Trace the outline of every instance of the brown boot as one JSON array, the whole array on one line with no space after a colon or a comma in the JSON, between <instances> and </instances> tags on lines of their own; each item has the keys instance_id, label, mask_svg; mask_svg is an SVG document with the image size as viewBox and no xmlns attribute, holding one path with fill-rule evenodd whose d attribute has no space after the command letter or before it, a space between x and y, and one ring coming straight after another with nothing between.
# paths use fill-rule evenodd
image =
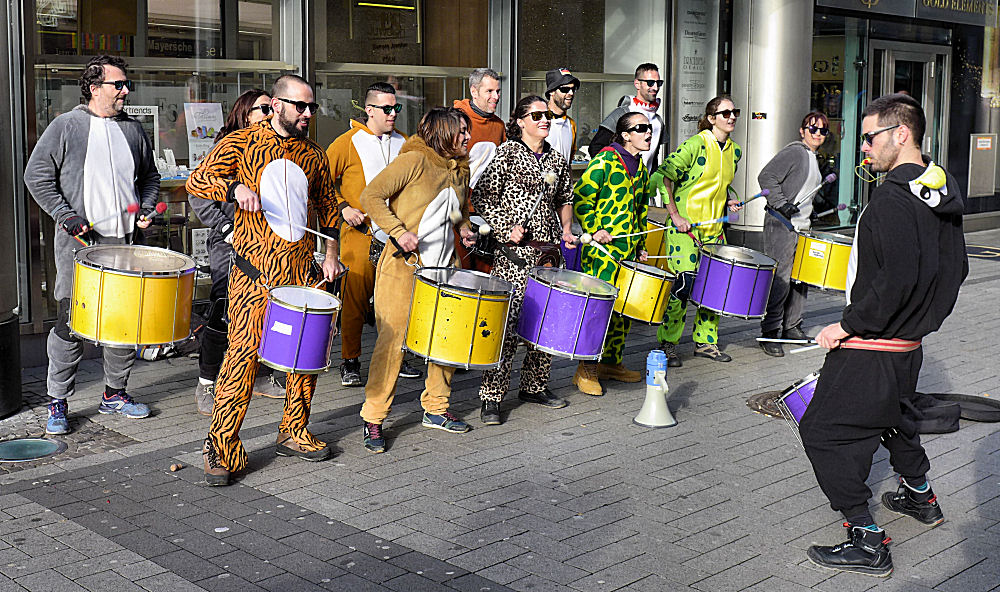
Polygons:
<instances>
[{"instance_id":1,"label":"brown boot","mask_svg":"<svg viewBox=\"0 0 1000 592\"><path fill-rule=\"evenodd\" d=\"M597 365L597 374L600 379L608 379L626 383L636 383L642 381L643 374L637 371L627 369L622 363L613 366L601 363Z\"/></svg>"},{"instance_id":2,"label":"brown boot","mask_svg":"<svg viewBox=\"0 0 1000 592\"><path fill-rule=\"evenodd\" d=\"M326 460L332 456L332 450L328 445L320 449L312 451L308 451L304 449L292 438L290 434L281 432L278 436L275 449L276 455L280 456L297 457L308 461L315 462Z\"/></svg>"},{"instance_id":3,"label":"brown boot","mask_svg":"<svg viewBox=\"0 0 1000 592\"><path fill-rule=\"evenodd\" d=\"M211 442L210 438L206 438L203 445L203 456L204 462L205 480L208 486L229 486L230 472L222 465L218 455Z\"/></svg>"},{"instance_id":4,"label":"brown boot","mask_svg":"<svg viewBox=\"0 0 1000 592\"><path fill-rule=\"evenodd\" d=\"M597 364L581 362L578 366L577 370L571 382L583 393L594 396L599 396L603 395L603 390L599 381L597 373Z\"/></svg>"}]
</instances>

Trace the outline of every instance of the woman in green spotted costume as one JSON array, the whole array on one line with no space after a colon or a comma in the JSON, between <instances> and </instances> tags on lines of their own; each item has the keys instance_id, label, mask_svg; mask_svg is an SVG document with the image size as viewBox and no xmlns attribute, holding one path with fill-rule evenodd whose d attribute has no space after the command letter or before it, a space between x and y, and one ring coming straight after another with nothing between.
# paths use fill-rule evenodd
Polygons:
<instances>
[{"instance_id":1,"label":"woman in green spotted costume","mask_svg":"<svg viewBox=\"0 0 1000 592\"><path fill-rule=\"evenodd\" d=\"M639 154L649 148L653 127L642 113L627 113L617 120L615 141L595 155L574 188L574 213L584 232L592 235L592 242L601 244L611 257L592 244L583 245L581 255L582 271L613 284L617 269L616 260L646 260L644 236L615 237L645 231L648 205L648 172ZM626 368L623 363L624 342L630 328L630 320L613 314L600 364L580 363L572 382L584 393L597 396L604 394L599 378L625 382L640 382L643 374Z\"/></svg>"},{"instance_id":2,"label":"woman in green spotted costume","mask_svg":"<svg viewBox=\"0 0 1000 592\"><path fill-rule=\"evenodd\" d=\"M729 137L735 126L739 113L731 99L723 95L710 100L699 123L700 132L683 143L665 161L651 178L650 184L663 198L672 224L666 232L667 255L677 257L669 260L672 271L678 275L662 324L657 331L657 336L667 356L669 366L677 367L682 365L676 351L676 346L684 329L688 294L698 265L699 251L692 236L702 243L726 243L722 223L691 227L695 223L723 218L727 205L734 212L739 199L730 199L731 185L742 150ZM693 329L695 355L723 362L731 361L731 357L718 348L718 316L715 312L699 307Z\"/></svg>"}]
</instances>

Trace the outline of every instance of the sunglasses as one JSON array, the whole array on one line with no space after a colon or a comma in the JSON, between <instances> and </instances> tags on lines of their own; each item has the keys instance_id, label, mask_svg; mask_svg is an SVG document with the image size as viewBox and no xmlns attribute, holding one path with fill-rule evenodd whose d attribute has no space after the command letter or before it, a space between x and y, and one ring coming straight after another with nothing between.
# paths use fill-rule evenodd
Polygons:
<instances>
[{"instance_id":1,"label":"sunglasses","mask_svg":"<svg viewBox=\"0 0 1000 592\"><path fill-rule=\"evenodd\" d=\"M729 119L731 117L740 117L741 111L740 109L727 109L725 110L718 111L712 114L714 116L721 116L725 119Z\"/></svg>"},{"instance_id":2,"label":"sunglasses","mask_svg":"<svg viewBox=\"0 0 1000 592\"><path fill-rule=\"evenodd\" d=\"M536 111L525 114L524 118L525 117L529 117L536 122L540 121L543 117L547 120L553 120L554 115L551 111L547 110L545 111Z\"/></svg>"},{"instance_id":3,"label":"sunglasses","mask_svg":"<svg viewBox=\"0 0 1000 592\"><path fill-rule=\"evenodd\" d=\"M809 125L805 128L812 134L818 134L824 137L828 135L830 131L829 128L824 127L820 127L813 125Z\"/></svg>"},{"instance_id":4,"label":"sunglasses","mask_svg":"<svg viewBox=\"0 0 1000 592\"><path fill-rule=\"evenodd\" d=\"M577 87L574 85L568 85L564 86L561 86L557 88L558 91L564 94L575 91Z\"/></svg>"},{"instance_id":5,"label":"sunglasses","mask_svg":"<svg viewBox=\"0 0 1000 592\"><path fill-rule=\"evenodd\" d=\"M648 123L643 124L638 124L631 127L626 130L627 132L631 133L633 132L643 134L652 131L652 125Z\"/></svg>"},{"instance_id":6,"label":"sunglasses","mask_svg":"<svg viewBox=\"0 0 1000 592\"><path fill-rule=\"evenodd\" d=\"M250 108L249 111L260 110L262 115L266 116L270 114L271 108L269 104L262 104Z\"/></svg>"},{"instance_id":7,"label":"sunglasses","mask_svg":"<svg viewBox=\"0 0 1000 592\"><path fill-rule=\"evenodd\" d=\"M388 105L383 105L367 104L367 106L372 107L376 109L381 109L385 115L389 115L393 112L400 113L403 106L402 104Z\"/></svg>"},{"instance_id":8,"label":"sunglasses","mask_svg":"<svg viewBox=\"0 0 1000 592\"><path fill-rule=\"evenodd\" d=\"M658 88L663 86L664 82L663 80L639 79L642 83L643 82L650 88L656 87Z\"/></svg>"},{"instance_id":9,"label":"sunglasses","mask_svg":"<svg viewBox=\"0 0 1000 592\"><path fill-rule=\"evenodd\" d=\"M861 140L861 146L864 146L865 144L872 145L875 136L879 135L883 132L891 130L901 126L901 124L898 124L891 126L870 132L861 134L860 136Z\"/></svg>"},{"instance_id":10,"label":"sunglasses","mask_svg":"<svg viewBox=\"0 0 1000 592\"><path fill-rule=\"evenodd\" d=\"M130 91L133 91L135 87L134 81L125 79L126 80L106 81L101 82L102 85L113 85L116 91L120 91L124 88L126 88Z\"/></svg>"},{"instance_id":11,"label":"sunglasses","mask_svg":"<svg viewBox=\"0 0 1000 592\"><path fill-rule=\"evenodd\" d=\"M319 104L315 102L308 103L303 101L295 101L284 98L277 97L279 101L293 105L299 114L303 114L307 108L309 109L311 114L316 114L319 108Z\"/></svg>"}]
</instances>

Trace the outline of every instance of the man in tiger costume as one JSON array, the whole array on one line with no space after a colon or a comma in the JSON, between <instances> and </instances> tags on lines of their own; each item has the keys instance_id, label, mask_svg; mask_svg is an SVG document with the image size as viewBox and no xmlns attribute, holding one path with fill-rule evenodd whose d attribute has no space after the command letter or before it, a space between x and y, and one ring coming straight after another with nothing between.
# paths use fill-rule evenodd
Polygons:
<instances>
[{"instance_id":1,"label":"man in tiger costume","mask_svg":"<svg viewBox=\"0 0 1000 592\"><path fill-rule=\"evenodd\" d=\"M279 76L270 93L273 115L262 122L234 132L219 142L187 180L187 191L196 197L237 203L233 244L235 262L229 284L229 344L218 380L211 428L203 446L206 482L211 486L229 485L231 474L246 468L247 456L238 434L249 404L258 365L257 352L261 339L268 294L266 286L305 285L312 280L310 273L313 257L314 238L273 214L266 217L261 204L275 198L286 205L286 217L297 211L316 215L324 233L335 239L339 219L333 183L325 151L307 137L309 122L318 109L311 86L303 79L294 75ZM307 430L311 402L317 376L288 373L285 404L275 450L276 454L318 461L330 458L331 450ZM338 241L327 239L322 274L329 281L341 273Z\"/></svg>"}]
</instances>

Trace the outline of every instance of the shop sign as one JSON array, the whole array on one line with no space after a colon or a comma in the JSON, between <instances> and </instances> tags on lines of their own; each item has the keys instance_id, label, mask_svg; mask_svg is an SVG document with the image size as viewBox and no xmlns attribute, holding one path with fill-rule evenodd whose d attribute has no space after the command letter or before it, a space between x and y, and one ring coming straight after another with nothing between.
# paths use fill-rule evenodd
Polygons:
<instances>
[{"instance_id":1,"label":"shop sign","mask_svg":"<svg viewBox=\"0 0 1000 592\"><path fill-rule=\"evenodd\" d=\"M912 17L914 16L914 2L923 0L817 0L816 5L821 6L846 9L889 15Z\"/></svg>"},{"instance_id":2,"label":"shop sign","mask_svg":"<svg viewBox=\"0 0 1000 592\"><path fill-rule=\"evenodd\" d=\"M900 16L983 26L996 26L998 21L998 0L816 0L817 6L837 8L887 15Z\"/></svg>"},{"instance_id":3,"label":"shop sign","mask_svg":"<svg viewBox=\"0 0 1000 592\"><path fill-rule=\"evenodd\" d=\"M718 56L719 4L717 0L678 0L675 4L675 13L673 37L677 40L677 50L674 55L673 69L676 77L676 98L674 120L670 126L673 138L678 142L698 133L698 122L707 102L717 94Z\"/></svg>"}]
</instances>

